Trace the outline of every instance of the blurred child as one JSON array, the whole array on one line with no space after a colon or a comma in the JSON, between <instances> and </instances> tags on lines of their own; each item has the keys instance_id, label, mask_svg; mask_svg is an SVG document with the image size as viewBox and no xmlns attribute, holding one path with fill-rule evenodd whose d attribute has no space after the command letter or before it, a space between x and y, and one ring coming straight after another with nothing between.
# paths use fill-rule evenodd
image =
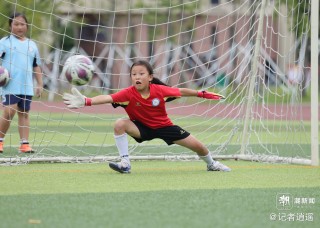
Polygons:
<instances>
[{"instance_id":1,"label":"blurred child","mask_svg":"<svg viewBox=\"0 0 320 228\"><path fill-rule=\"evenodd\" d=\"M22 14L16 12L9 17L9 26L11 34L9 36L5 37L0 40L0 56L2 60L2 66L8 70L11 78L8 84L0 90L2 96L3 112L0 121L0 152L3 152L4 139L11 122L17 111L18 115L18 127L21 145L19 151L23 153L30 153L34 152L29 144L29 129L30 125L29 114L31 102L34 95L33 77L34 75L37 82L36 94L39 98L43 90L42 74L40 66L41 62L38 49L35 42L26 37L28 29L28 23L26 17Z\"/></svg>"}]
</instances>

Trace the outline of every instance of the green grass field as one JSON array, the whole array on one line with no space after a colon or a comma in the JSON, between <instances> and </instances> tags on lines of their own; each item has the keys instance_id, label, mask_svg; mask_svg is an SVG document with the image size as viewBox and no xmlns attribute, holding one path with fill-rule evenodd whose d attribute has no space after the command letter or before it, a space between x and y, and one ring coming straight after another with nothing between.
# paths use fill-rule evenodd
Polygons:
<instances>
[{"instance_id":1,"label":"green grass field","mask_svg":"<svg viewBox=\"0 0 320 228\"><path fill-rule=\"evenodd\" d=\"M40 163L0 166L0 227L10 228L23 227L137 227L171 227L176 228L211 227L318 227L320 220L320 167L280 164L274 164L226 160L222 162L233 168L231 173L207 172L205 164L200 161L132 161L132 175L122 175L110 170L106 163ZM113 131L113 121L120 116L108 114L98 115L56 113L31 114L31 123L30 140L37 151L34 155L18 154L17 149L19 141L16 122L13 123L6 137L5 151L0 158L41 157L69 156L74 157L104 155L117 155L117 150L114 144ZM306 158L310 158L310 123L254 120L252 125L256 132L250 136L250 149L257 154ZM208 146L211 151L215 151L221 144L230 140L223 154L236 154L240 149L240 141L241 131L233 133L236 121L196 117L186 118L173 116L174 122L189 131ZM132 155L186 154L195 155L178 146L168 146L160 140L154 140L138 146L130 139L130 149L134 148ZM287 210L279 204L279 196L289 196L291 209ZM298 202L306 199L307 203Z\"/></svg>"},{"instance_id":2,"label":"green grass field","mask_svg":"<svg viewBox=\"0 0 320 228\"><path fill-rule=\"evenodd\" d=\"M222 161L232 168L232 172L227 173L219 172L206 172L204 162L134 161L132 165L132 173L128 175L118 174L108 168L106 163L86 164L33 164L17 166L0 166L0 201L1 227L318 227L320 220L320 171L319 167L277 164L269 164L235 161ZM279 195L290 195L290 200L306 198L312 202L305 204L292 204L292 208L288 210L279 209ZM302 215L307 218L312 215L312 221L298 221L297 218ZM279 216L283 219L290 216L294 217L295 221L280 221ZM275 222L269 217L276 215Z\"/></svg>"}]
</instances>

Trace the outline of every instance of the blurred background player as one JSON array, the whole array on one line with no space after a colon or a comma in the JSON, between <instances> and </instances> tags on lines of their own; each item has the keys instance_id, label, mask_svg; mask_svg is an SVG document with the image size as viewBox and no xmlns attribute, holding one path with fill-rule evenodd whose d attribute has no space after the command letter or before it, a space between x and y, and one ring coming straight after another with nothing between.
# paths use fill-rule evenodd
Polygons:
<instances>
[{"instance_id":1,"label":"blurred background player","mask_svg":"<svg viewBox=\"0 0 320 228\"><path fill-rule=\"evenodd\" d=\"M173 124L168 117L165 106L165 102L177 98L184 96L195 96L210 99L218 100L223 98L221 95L204 91L200 91L184 88L175 88L167 86L158 79L153 76L153 70L151 66L148 62L140 60L131 65L130 74L132 86L110 95L101 95L91 98L84 97L76 88L71 89L73 94L66 93L63 97L64 103L70 108L77 108L94 105L112 103L114 107L118 106L122 106L128 114L129 119L120 119L115 122L114 129L114 136L121 159L119 163L110 162L109 165L112 169L121 173L130 173L131 167L128 151L128 142L127 133L139 143L157 138L164 140L168 145L177 144L185 147L195 152L206 162L208 171L231 171L231 169L217 161L214 161L208 149L198 140L185 130L178 126Z\"/></svg>"},{"instance_id":2,"label":"blurred background player","mask_svg":"<svg viewBox=\"0 0 320 228\"><path fill-rule=\"evenodd\" d=\"M22 14L16 12L9 17L9 21L10 35L1 39L0 42L0 54L2 62L2 66L8 70L11 78L8 84L1 90L3 108L3 112L0 121L0 152L3 152L4 139L11 122L17 111L18 115L18 127L21 145L19 151L23 153L30 153L34 152L30 146L28 141L29 135L29 127L30 125L29 114L31 102L34 95L33 77L34 75L37 82L36 94L39 98L43 90L42 72L40 66L41 62L38 49L35 42L26 37L28 29L28 23L26 17Z\"/></svg>"}]
</instances>

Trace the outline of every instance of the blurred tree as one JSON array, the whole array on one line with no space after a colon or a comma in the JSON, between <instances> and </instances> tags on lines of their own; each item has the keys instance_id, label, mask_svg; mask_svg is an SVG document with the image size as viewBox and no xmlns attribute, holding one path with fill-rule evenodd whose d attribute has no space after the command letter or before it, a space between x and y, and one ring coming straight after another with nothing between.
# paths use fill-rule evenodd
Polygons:
<instances>
[{"instance_id":1,"label":"blurred tree","mask_svg":"<svg viewBox=\"0 0 320 228\"><path fill-rule=\"evenodd\" d=\"M297 38L301 37L304 33L309 32L309 36L310 34L310 26L311 4L310 0L277 0L275 3L276 8L280 10L276 12L283 12L279 9L283 6L285 6L287 10L288 18L292 17L292 21L289 21L290 25L291 32L293 32ZM319 10L319 14L320 16L320 12Z\"/></svg>"},{"instance_id":2,"label":"blurred tree","mask_svg":"<svg viewBox=\"0 0 320 228\"><path fill-rule=\"evenodd\" d=\"M167 36L170 41L174 43L183 43L187 41L181 36L181 31L192 36L192 29L194 26L194 22L195 20L193 12L198 8L198 4L200 4L195 1L181 0L163 0L155 2L151 1L138 1L135 7L140 8L146 10L143 18L145 23L149 24L149 40L156 40L156 36L160 34L162 29L160 25L167 24Z\"/></svg>"},{"instance_id":3,"label":"blurred tree","mask_svg":"<svg viewBox=\"0 0 320 228\"><path fill-rule=\"evenodd\" d=\"M1 1L0 6L0 38L6 36L10 34L8 20L9 22L9 17L12 13L16 12L23 13L27 18L29 24L29 28L28 35L31 39L39 40L41 35L43 32L56 27L56 21L54 16L59 4L55 1L47 0L17 0L13 1Z\"/></svg>"}]
</instances>

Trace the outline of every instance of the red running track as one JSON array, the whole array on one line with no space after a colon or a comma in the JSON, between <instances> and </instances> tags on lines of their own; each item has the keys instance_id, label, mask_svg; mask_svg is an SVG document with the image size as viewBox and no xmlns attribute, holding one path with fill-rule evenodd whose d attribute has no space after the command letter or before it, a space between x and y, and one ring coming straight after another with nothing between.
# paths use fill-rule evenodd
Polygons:
<instances>
[{"instance_id":1,"label":"red running track","mask_svg":"<svg viewBox=\"0 0 320 228\"><path fill-rule=\"evenodd\" d=\"M236 118L242 118L244 115L244 110L242 110L240 106L221 104L208 104L204 103L185 105L171 103L167 105L167 111L169 115L180 115L184 116L186 115L203 117L204 118L208 117L229 118L231 119ZM305 104L301 105L294 105L286 104L284 105L271 105L265 106L259 105L255 105L253 109L253 116L255 119L294 120L299 120L310 121L311 117L311 112L310 105ZM125 114L124 108L119 107L115 109L109 104L86 107L79 109L68 109L63 102L45 102L33 101L32 104L31 112L43 112L68 113L77 112L91 114L102 114L104 113ZM320 113L320 106L318 106L318 113Z\"/></svg>"}]
</instances>

